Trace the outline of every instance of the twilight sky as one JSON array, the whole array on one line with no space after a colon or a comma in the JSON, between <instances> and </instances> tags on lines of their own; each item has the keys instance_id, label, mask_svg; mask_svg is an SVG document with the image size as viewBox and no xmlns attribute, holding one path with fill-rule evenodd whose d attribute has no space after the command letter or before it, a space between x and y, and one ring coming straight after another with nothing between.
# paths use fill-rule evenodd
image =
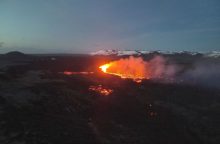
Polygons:
<instances>
[{"instance_id":1,"label":"twilight sky","mask_svg":"<svg viewBox=\"0 0 220 144\"><path fill-rule=\"evenodd\" d=\"M132 50L162 50L177 51L181 50L196 51L203 51L220 50L220 0L0 0L0 53L16 50L29 53L82 53L105 49Z\"/></svg>"}]
</instances>

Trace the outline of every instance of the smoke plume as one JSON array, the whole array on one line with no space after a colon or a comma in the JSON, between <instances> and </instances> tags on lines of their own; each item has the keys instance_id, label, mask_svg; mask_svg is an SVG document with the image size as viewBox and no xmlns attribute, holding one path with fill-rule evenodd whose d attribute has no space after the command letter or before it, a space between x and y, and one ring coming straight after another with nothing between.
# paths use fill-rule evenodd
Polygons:
<instances>
[{"instance_id":1,"label":"smoke plume","mask_svg":"<svg viewBox=\"0 0 220 144\"><path fill-rule=\"evenodd\" d=\"M120 60L109 63L110 66L107 71L109 73L118 75L125 78L142 79L164 79L173 77L176 73L178 69L177 70L177 66L169 64L168 61L168 60L161 56L157 56L148 61L144 61L142 57L135 57L131 56L128 58L120 59Z\"/></svg>"},{"instance_id":2,"label":"smoke plume","mask_svg":"<svg viewBox=\"0 0 220 144\"><path fill-rule=\"evenodd\" d=\"M191 84L200 86L211 87L215 87L220 88L220 62L216 61L215 62L204 59L202 62L200 58L196 62L192 62L189 67L187 64L182 64L177 61L174 63L172 62L176 60L172 60L161 56L156 56L151 59L147 61L143 60L143 58L141 57L135 57L131 56L128 58L123 58L119 60L108 63L108 64L103 66L104 72L115 75L117 75L123 78L130 78L138 82L139 80L146 79L156 80L159 82L169 82L176 83Z\"/></svg>"},{"instance_id":3,"label":"smoke plume","mask_svg":"<svg viewBox=\"0 0 220 144\"><path fill-rule=\"evenodd\" d=\"M215 62L209 62L204 61L200 62L195 62L193 66L193 68L188 69L181 75L180 75L179 79L181 79L184 83L189 84L198 85L207 87L211 87L220 88L220 64L219 62L213 63Z\"/></svg>"}]
</instances>

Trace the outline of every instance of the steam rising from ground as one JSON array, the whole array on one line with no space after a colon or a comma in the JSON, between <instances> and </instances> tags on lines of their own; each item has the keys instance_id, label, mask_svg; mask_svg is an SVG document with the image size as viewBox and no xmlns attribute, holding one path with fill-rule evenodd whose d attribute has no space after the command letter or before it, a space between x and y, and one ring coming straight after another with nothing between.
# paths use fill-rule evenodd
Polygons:
<instances>
[{"instance_id":1,"label":"steam rising from ground","mask_svg":"<svg viewBox=\"0 0 220 144\"><path fill-rule=\"evenodd\" d=\"M179 68L178 69L177 65L173 64L169 64L167 59L161 56L157 56L155 57L148 62L146 62L150 71L151 78L170 78L174 77L177 72L178 72Z\"/></svg>"},{"instance_id":2,"label":"steam rising from ground","mask_svg":"<svg viewBox=\"0 0 220 144\"><path fill-rule=\"evenodd\" d=\"M220 88L220 64L219 62L213 63L215 62L207 62L201 61L203 62L198 62L194 63L193 68L187 70L181 75L178 78L183 80L183 82L188 84L199 85L211 87Z\"/></svg>"},{"instance_id":3,"label":"steam rising from ground","mask_svg":"<svg viewBox=\"0 0 220 144\"><path fill-rule=\"evenodd\" d=\"M105 65L105 70L104 72L111 74L117 75L123 78L129 78L133 79L138 82L143 79L149 79L156 80L162 82L182 83L189 84L207 86L220 88L220 62L216 63L216 62L204 60L204 61L197 60L196 62L192 62L192 66L190 67L176 63L171 62L171 60L161 56L156 56L151 59L147 61L143 60L143 58L141 57L135 57L131 56L128 58L123 58L119 60L111 62Z\"/></svg>"}]
</instances>

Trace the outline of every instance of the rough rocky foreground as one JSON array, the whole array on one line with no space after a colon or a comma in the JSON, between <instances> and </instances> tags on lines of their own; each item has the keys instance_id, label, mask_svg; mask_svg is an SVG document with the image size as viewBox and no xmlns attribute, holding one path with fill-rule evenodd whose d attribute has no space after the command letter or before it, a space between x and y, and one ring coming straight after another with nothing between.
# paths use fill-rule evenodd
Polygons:
<instances>
[{"instance_id":1,"label":"rough rocky foreground","mask_svg":"<svg viewBox=\"0 0 220 144\"><path fill-rule=\"evenodd\" d=\"M111 144L118 143L131 143L146 144L144 143L163 144L183 144L187 143L192 144L208 144L218 144L220 140L220 90L216 88L206 88L198 86L192 86L181 84L167 84L159 83L147 80L140 84L138 84L130 80L123 80L117 77L96 73L92 75L79 75L67 76L57 73L60 69L55 66L66 65L67 59L62 59L56 63L50 59L31 60L16 64L15 63L1 67L0 78L0 144L47 144L102 143ZM100 86L114 91L109 95L105 96L95 91L90 91L89 86ZM88 62L77 60L76 68L81 66L80 61L84 64ZM78 59L74 57L74 62Z\"/></svg>"}]
</instances>

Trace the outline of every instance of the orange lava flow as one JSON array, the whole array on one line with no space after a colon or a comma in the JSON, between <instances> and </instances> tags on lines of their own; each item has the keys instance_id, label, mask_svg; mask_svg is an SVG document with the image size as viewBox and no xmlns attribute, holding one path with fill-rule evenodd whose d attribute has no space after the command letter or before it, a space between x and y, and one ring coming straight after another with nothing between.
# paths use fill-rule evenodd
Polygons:
<instances>
[{"instance_id":1,"label":"orange lava flow","mask_svg":"<svg viewBox=\"0 0 220 144\"><path fill-rule=\"evenodd\" d=\"M87 75L95 73L93 72L76 72L68 71L64 71L63 74L66 75Z\"/></svg>"},{"instance_id":2,"label":"orange lava flow","mask_svg":"<svg viewBox=\"0 0 220 144\"><path fill-rule=\"evenodd\" d=\"M124 79L129 78L127 79L132 79L136 82L140 83L143 79L149 79L150 72L147 70L147 66L145 62L140 58L128 57L130 58L124 59L119 59L121 60L111 62L103 65L99 67L103 72L109 74L118 76Z\"/></svg>"}]
</instances>

